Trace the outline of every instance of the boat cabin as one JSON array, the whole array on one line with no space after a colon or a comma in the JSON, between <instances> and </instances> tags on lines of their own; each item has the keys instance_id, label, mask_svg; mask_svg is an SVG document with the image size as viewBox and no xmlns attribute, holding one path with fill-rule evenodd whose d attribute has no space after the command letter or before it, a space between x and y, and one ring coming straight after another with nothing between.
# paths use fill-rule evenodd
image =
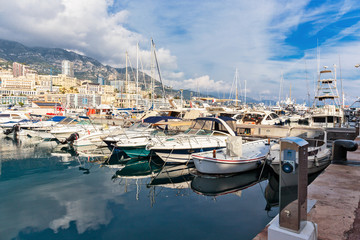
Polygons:
<instances>
[{"instance_id":1,"label":"boat cabin","mask_svg":"<svg viewBox=\"0 0 360 240\"><path fill-rule=\"evenodd\" d=\"M201 117L196 119L195 119L192 125L185 133L190 134L205 135L209 135L218 133L223 134L228 134L233 136L237 135L235 134L236 124L236 120L232 118L228 117Z\"/></svg>"},{"instance_id":2,"label":"boat cabin","mask_svg":"<svg viewBox=\"0 0 360 240\"><path fill-rule=\"evenodd\" d=\"M261 112L249 112L245 113L239 124L245 124L264 125L277 125L281 124L281 122L279 116L273 112L269 111L265 111Z\"/></svg>"}]
</instances>

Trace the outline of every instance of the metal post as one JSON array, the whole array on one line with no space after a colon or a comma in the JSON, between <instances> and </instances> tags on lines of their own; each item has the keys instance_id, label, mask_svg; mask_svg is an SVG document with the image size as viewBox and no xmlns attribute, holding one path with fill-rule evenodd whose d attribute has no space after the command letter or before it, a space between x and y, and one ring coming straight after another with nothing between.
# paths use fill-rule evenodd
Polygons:
<instances>
[{"instance_id":1,"label":"metal post","mask_svg":"<svg viewBox=\"0 0 360 240\"><path fill-rule=\"evenodd\" d=\"M307 219L307 191L308 173L307 169L308 157L308 142L300 138L294 137L289 137L280 140L280 195L280 201L279 208L280 206L279 221L280 227L296 232L300 232L303 227L305 222Z\"/></svg>"}]
</instances>

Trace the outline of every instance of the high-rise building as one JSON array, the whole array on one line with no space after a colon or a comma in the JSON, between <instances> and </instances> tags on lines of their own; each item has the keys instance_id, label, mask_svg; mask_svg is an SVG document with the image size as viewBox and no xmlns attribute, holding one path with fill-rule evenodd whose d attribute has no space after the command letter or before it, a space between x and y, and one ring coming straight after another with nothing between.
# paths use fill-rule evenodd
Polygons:
<instances>
[{"instance_id":1,"label":"high-rise building","mask_svg":"<svg viewBox=\"0 0 360 240\"><path fill-rule=\"evenodd\" d=\"M25 66L22 64L15 62L13 64L13 76L15 77L24 76L25 74Z\"/></svg>"},{"instance_id":2,"label":"high-rise building","mask_svg":"<svg viewBox=\"0 0 360 240\"><path fill-rule=\"evenodd\" d=\"M62 74L66 75L70 77L74 77L74 63L67 60L63 60L62 63Z\"/></svg>"},{"instance_id":3,"label":"high-rise building","mask_svg":"<svg viewBox=\"0 0 360 240\"><path fill-rule=\"evenodd\" d=\"M98 76L98 82L100 85L104 85L104 80L102 76Z\"/></svg>"}]
</instances>

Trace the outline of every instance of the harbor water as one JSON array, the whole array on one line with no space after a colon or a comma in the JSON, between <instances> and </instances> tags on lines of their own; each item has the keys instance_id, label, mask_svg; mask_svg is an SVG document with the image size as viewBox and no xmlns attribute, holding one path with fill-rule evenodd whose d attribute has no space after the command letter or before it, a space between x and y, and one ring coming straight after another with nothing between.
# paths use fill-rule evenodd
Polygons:
<instances>
[{"instance_id":1,"label":"harbor water","mask_svg":"<svg viewBox=\"0 0 360 240\"><path fill-rule=\"evenodd\" d=\"M22 140L0 136L0 239L157 239L253 239L278 212L276 191L272 193L271 179L272 175L270 169L262 169L237 175L225 176L209 176L199 175L193 167L184 165L171 165L165 166L160 162L147 159L126 161L120 154L113 154L110 158L110 153L107 149L93 150L93 148L85 150L74 149L66 145L59 145L55 142L38 141L31 139Z\"/></svg>"}]
</instances>

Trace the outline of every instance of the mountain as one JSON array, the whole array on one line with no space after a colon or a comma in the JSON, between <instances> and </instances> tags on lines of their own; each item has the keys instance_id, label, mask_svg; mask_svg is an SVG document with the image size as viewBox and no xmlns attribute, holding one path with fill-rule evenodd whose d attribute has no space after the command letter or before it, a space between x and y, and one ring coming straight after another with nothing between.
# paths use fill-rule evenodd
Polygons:
<instances>
[{"instance_id":1,"label":"mountain","mask_svg":"<svg viewBox=\"0 0 360 240\"><path fill-rule=\"evenodd\" d=\"M98 61L92 58L59 48L29 47L14 41L2 40L0 38L0 58L1 58L10 62L16 62L23 63L38 71L39 74L49 74L51 73L56 74L61 73L61 64L63 60L68 60L74 63L74 67L75 77L82 80L87 79L96 81L97 77L99 75L106 79L112 74L118 77L122 76L116 69L110 66L105 66Z\"/></svg>"},{"instance_id":2,"label":"mountain","mask_svg":"<svg viewBox=\"0 0 360 240\"><path fill-rule=\"evenodd\" d=\"M116 79L120 80L125 79L126 68L116 68L106 65L104 65L95 59L69 51L59 48L31 47L26 46L18 42L0 39L0 66L4 66L12 64L12 62L18 62L27 65L32 69L36 70L40 74L51 74L56 75L61 73L62 60L68 60L74 63L74 73L75 77L81 80L91 80L96 83L98 76L102 76L106 83L108 83L109 79ZM145 82L142 73L139 73L139 85L142 89L149 88L151 77L145 74ZM180 97L180 91L165 86L166 94L174 96ZM188 99L192 96L198 96L199 94L188 90L184 90L183 95L184 99ZM155 91L157 95L162 95L162 89L160 81L155 81ZM136 73L135 69L128 68L129 75ZM200 94L201 98L205 96L204 94ZM130 76L131 79L134 79L134 76Z\"/></svg>"}]
</instances>

